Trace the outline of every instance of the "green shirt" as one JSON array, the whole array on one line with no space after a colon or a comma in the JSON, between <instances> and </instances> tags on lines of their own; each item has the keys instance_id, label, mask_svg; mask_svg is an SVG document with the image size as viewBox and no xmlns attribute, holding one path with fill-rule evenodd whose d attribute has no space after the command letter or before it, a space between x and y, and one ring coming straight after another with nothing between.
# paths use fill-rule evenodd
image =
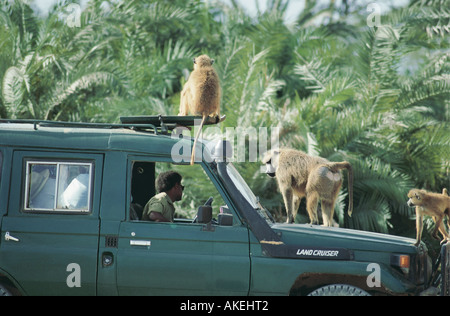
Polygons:
<instances>
[{"instance_id":1,"label":"green shirt","mask_svg":"<svg viewBox=\"0 0 450 316\"><path fill-rule=\"evenodd\" d=\"M168 195L164 191L152 197L146 205L143 212L142 220L146 221L150 221L150 212L156 212L161 213L165 218L171 222L173 221L175 210L173 203Z\"/></svg>"}]
</instances>

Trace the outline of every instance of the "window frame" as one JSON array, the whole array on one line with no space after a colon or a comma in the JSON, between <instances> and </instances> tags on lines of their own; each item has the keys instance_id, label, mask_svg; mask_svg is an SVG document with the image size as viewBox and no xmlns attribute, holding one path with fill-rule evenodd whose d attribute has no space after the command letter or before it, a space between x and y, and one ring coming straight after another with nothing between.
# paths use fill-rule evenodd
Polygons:
<instances>
[{"instance_id":1,"label":"window frame","mask_svg":"<svg viewBox=\"0 0 450 316\"><path fill-rule=\"evenodd\" d=\"M3 166L3 153L1 149L0 152L0 187L1 185L2 174Z\"/></svg>"},{"instance_id":2,"label":"window frame","mask_svg":"<svg viewBox=\"0 0 450 316\"><path fill-rule=\"evenodd\" d=\"M93 192L93 179L95 171L94 165L94 161L67 160L61 159L50 160L48 159L43 160L35 159L25 159L25 183L23 203L23 211L26 213L35 213L58 214L92 214ZM59 179L60 169L63 165L86 167L88 167L89 173L88 179L87 202L87 209L76 208L74 209L64 208L58 208L59 193L60 187ZM37 207L29 207L30 197L31 167L34 165L51 165L56 166L55 198L53 204L54 208L50 209Z\"/></svg>"}]
</instances>

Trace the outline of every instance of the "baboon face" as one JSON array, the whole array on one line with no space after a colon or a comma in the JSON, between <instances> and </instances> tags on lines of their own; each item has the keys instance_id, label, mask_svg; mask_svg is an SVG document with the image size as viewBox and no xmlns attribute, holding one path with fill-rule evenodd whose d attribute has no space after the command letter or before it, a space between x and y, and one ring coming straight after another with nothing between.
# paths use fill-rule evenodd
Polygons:
<instances>
[{"instance_id":1,"label":"baboon face","mask_svg":"<svg viewBox=\"0 0 450 316\"><path fill-rule=\"evenodd\" d=\"M422 193L418 190L411 190L408 194L409 200L407 201L407 205L410 207L414 207L422 204Z\"/></svg>"},{"instance_id":2,"label":"baboon face","mask_svg":"<svg viewBox=\"0 0 450 316\"><path fill-rule=\"evenodd\" d=\"M194 65L194 70L198 68L205 67L210 67L213 65L214 61L214 59L212 59L208 56L206 55L202 55L193 59Z\"/></svg>"},{"instance_id":3,"label":"baboon face","mask_svg":"<svg viewBox=\"0 0 450 316\"><path fill-rule=\"evenodd\" d=\"M266 163L266 174L271 177L275 177L276 175L276 169L272 166L271 161L270 161Z\"/></svg>"},{"instance_id":4,"label":"baboon face","mask_svg":"<svg viewBox=\"0 0 450 316\"><path fill-rule=\"evenodd\" d=\"M278 165L278 159L279 153L275 151L271 151L266 153L264 158L263 158L262 162L266 164L266 171L265 171L268 176L272 177L272 178L276 176L276 172Z\"/></svg>"}]
</instances>

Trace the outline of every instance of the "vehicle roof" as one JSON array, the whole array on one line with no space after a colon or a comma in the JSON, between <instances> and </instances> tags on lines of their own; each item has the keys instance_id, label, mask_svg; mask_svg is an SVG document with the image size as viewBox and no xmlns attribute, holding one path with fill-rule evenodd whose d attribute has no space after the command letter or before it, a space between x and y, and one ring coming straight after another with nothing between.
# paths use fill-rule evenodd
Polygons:
<instances>
[{"instance_id":1,"label":"vehicle roof","mask_svg":"<svg viewBox=\"0 0 450 316\"><path fill-rule=\"evenodd\" d=\"M122 124L92 124L59 122L60 124L54 122L44 121L0 121L0 145L38 148L59 149L71 149L101 151L110 150L127 151L139 153L150 153L158 155L170 155L173 145L181 141L192 143L191 137L183 137L183 139L173 138L168 134L164 134L158 133L156 128L149 126L134 126Z\"/></svg>"}]
</instances>

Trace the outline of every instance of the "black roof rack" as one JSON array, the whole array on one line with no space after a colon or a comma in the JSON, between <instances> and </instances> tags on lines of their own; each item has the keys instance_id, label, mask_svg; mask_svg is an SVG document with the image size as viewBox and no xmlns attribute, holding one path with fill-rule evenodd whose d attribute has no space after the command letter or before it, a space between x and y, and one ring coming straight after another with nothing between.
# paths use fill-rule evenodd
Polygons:
<instances>
[{"instance_id":1,"label":"black roof rack","mask_svg":"<svg viewBox=\"0 0 450 316\"><path fill-rule=\"evenodd\" d=\"M166 133L170 130L172 130L178 126L192 126L199 125L199 122L201 122L202 118L201 116L173 116L153 115L148 116L140 116L120 117L121 124L150 124L155 126L161 128L161 132ZM207 117L204 124L205 125L210 125L217 124L225 120L226 116Z\"/></svg>"},{"instance_id":2,"label":"black roof rack","mask_svg":"<svg viewBox=\"0 0 450 316\"><path fill-rule=\"evenodd\" d=\"M153 115L149 116L140 116L120 117L121 124L101 123L90 123L76 122L54 121L28 119L0 119L0 123L30 124L34 124L34 129L38 130L38 126L53 127L91 128L102 128L106 129L119 128L127 128L142 131L152 131L156 134L161 133L166 134L178 126L193 126L197 124L202 120L202 116L174 116ZM224 120L225 116L220 117L208 117L203 125L209 125L216 124Z\"/></svg>"},{"instance_id":3,"label":"black roof rack","mask_svg":"<svg viewBox=\"0 0 450 316\"><path fill-rule=\"evenodd\" d=\"M33 124L36 131L38 126L47 127L61 127L84 128L97 128L101 129L126 128L144 131L152 130L155 134L158 133L157 127L151 124L122 124L100 123L92 123L76 122L54 121L43 120L27 119L0 119L0 123L23 124Z\"/></svg>"}]
</instances>

